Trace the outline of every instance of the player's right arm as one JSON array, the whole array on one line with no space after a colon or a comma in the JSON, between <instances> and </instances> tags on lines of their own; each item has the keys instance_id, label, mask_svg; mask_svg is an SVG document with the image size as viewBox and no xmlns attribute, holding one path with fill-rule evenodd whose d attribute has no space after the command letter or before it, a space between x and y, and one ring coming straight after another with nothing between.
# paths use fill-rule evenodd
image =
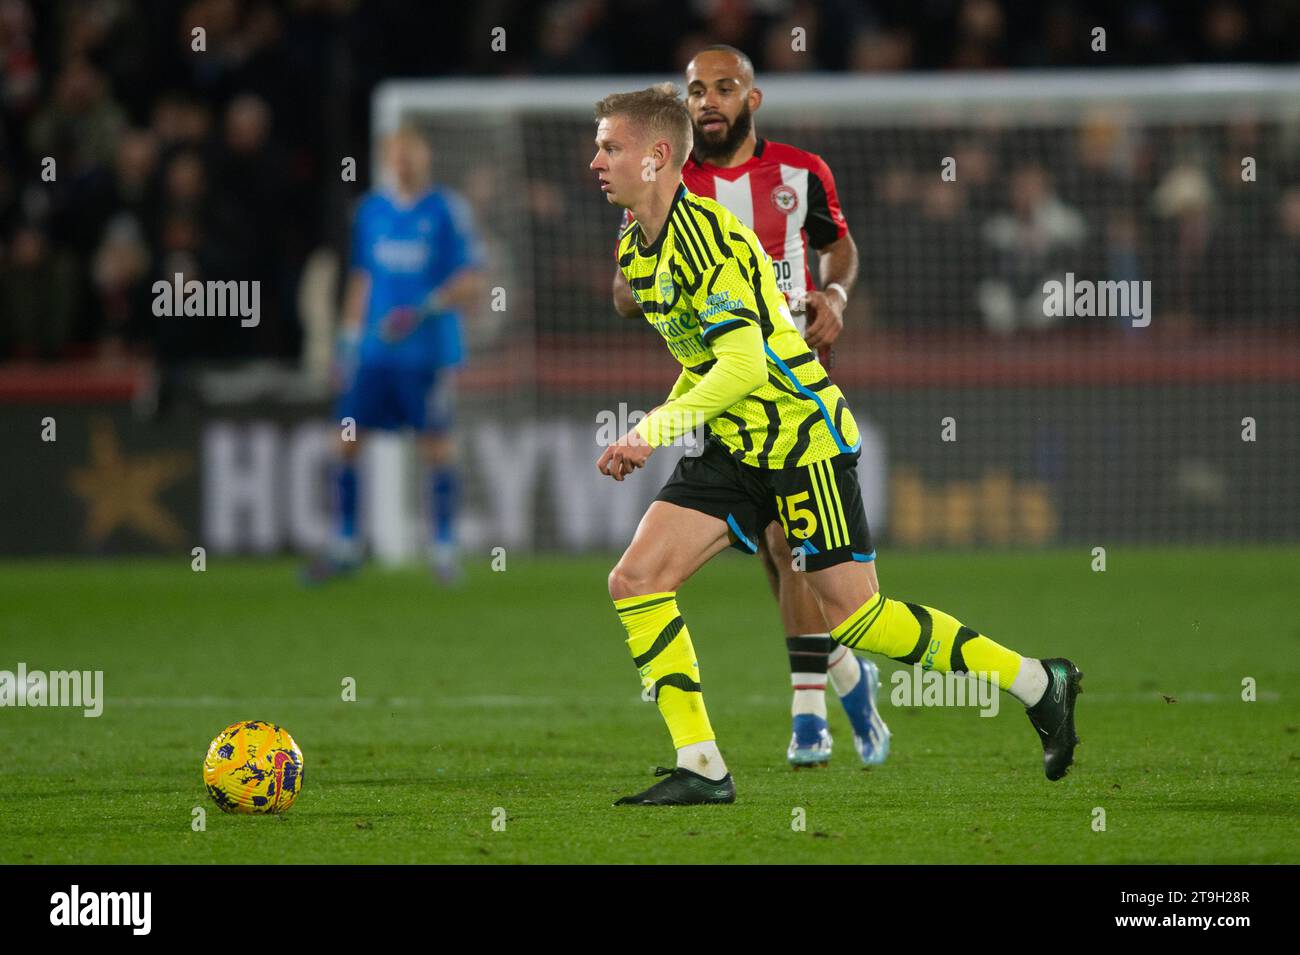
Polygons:
<instances>
[{"instance_id":1,"label":"player's right arm","mask_svg":"<svg viewBox=\"0 0 1300 955\"><path fill-rule=\"evenodd\" d=\"M341 330L359 334L361 329L370 291L370 274L361 268L353 268L349 272L345 288L341 319Z\"/></svg>"},{"instance_id":2,"label":"player's right arm","mask_svg":"<svg viewBox=\"0 0 1300 955\"><path fill-rule=\"evenodd\" d=\"M626 435L603 452L596 466L604 473L620 481L637 468L642 466L653 451L702 426L762 385L768 379L762 334L757 324L743 324L730 330L713 345L714 365L692 388L682 375L667 400L648 414Z\"/></svg>"},{"instance_id":3,"label":"player's right arm","mask_svg":"<svg viewBox=\"0 0 1300 955\"><path fill-rule=\"evenodd\" d=\"M369 272L354 267L349 273L345 288L339 325L335 340L333 375L333 386L341 391L348 390L358 362L364 319L369 297L371 282Z\"/></svg>"},{"instance_id":4,"label":"player's right arm","mask_svg":"<svg viewBox=\"0 0 1300 955\"><path fill-rule=\"evenodd\" d=\"M426 314L448 311L469 311L478 303L485 288L483 273L486 256L478 235L468 203L457 194L449 190L442 191L449 228L442 230L442 240L433 259L438 263L437 270L429 275L436 284L423 305Z\"/></svg>"},{"instance_id":5,"label":"player's right arm","mask_svg":"<svg viewBox=\"0 0 1300 955\"><path fill-rule=\"evenodd\" d=\"M349 268L344 290L339 327L336 334L334 375L336 388L347 389L357 364L360 343L372 285L366 235L368 201L363 201L354 218L349 258Z\"/></svg>"},{"instance_id":6,"label":"player's right arm","mask_svg":"<svg viewBox=\"0 0 1300 955\"><path fill-rule=\"evenodd\" d=\"M653 447L663 446L713 420L719 414L750 394L767 381L767 371L761 330L755 325L746 325L721 337L713 347L715 362L708 372L694 385L672 396L640 422L634 430Z\"/></svg>"},{"instance_id":7,"label":"player's right arm","mask_svg":"<svg viewBox=\"0 0 1300 955\"><path fill-rule=\"evenodd\" d=\"M709 345L714 359L713 365L694 386L679 392L679 388L689 383L680 378L668 400L639 423L635 429L651 446L662 446L708 422L767 382L767 363L764 338L758 323L756 291L735 256L729 256L703 273L691 298L692 310L700 322L703 340Z\"/></svg>"}]
</instances>

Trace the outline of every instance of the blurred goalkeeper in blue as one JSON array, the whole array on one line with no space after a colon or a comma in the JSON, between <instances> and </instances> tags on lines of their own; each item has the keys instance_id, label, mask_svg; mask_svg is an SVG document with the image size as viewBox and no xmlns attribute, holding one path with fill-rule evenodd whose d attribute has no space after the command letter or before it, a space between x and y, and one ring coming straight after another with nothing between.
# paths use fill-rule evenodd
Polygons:
<instances>
[{"instance_id":1,"label":"blurred goalkeeper in blue","mask_svg":"<svg viewBox=\"0 0 1300 955\"><path fill-rule=\"evenodd\" d=\"M430 523L430 560L437 577L448 584L459 579L455 524L460 492L453 424L455 372L465 359L460 314L480 296L482 254L466 204L457 194L432 182L432 148L420 132L405 126L385 139L383 147L383 186L365 197L355 217L337 358L337 376L341 394L336 412L341 424L340 459L334 475L337 521L335 538L329 552L312 563L306 576L314 583L356 569L363 555L358 522L358 456L367 431L413 430L428 475L428 511Z\"/></svg>"}]
</instances>

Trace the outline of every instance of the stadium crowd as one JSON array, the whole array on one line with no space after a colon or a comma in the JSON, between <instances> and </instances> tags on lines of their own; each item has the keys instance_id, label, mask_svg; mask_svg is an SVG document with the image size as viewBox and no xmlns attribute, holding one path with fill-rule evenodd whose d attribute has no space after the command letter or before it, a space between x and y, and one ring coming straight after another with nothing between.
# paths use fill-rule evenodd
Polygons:
<instances>
[{"instance_id":1,"label":"stadium crowd","mask_svg":"<svg viewBox=\"0 0 1300 955\"><path fill-rule=\"evenodd\" d=\"M602 0L440 6L379 0L0 0L0 360L142 353L168 358L294 357L302 345L296 306L304 264L315 248L344 249L351 204L369 180L369 93L387 76L657 72L679 69L697 47L725 41L752 51L758 71L887 71L1093 65L1087 38L1095 20L1110 24L1105 64L1294 61L1300 48L1300 2L1279 0L1259 8L1242 0L1030 4L1007 0L932 0L920 6L900 0L706 0L648 5ZM1108 271L1172 278L1184 292L1189 323L1296 320L1261 312L1260 299L1295 302L1276 291L1300 284L1300 187L1295 153L1260 160L1259 188L1243 189L1236 156L1265 137L1259 123L1206 131L1170 131L1171 143L1128 141L1112 123L1086 120L1035 155L1022 154L1013 136L972 138L961 145L962 189L944 189L901 149L878 148L870 181L844 190L851 220L873 236L862 248L873 313L884 324L921 325L971 322L999 332L1030 326L1021 306L1026 289L1080 248ZM263 319L250 335L214 335L210 323L153 320L150 285L181 271L188 277L261 280ZM1142 215L1118 213L1098 196L1125 196ZM338 156L358 161L357 182L340 181ZM808 31L807 53L794 53L788 38L796 25ZM507 30L504 51L489 44L495 25ZM203 27L203 51L194 50L197 27ZM592 275L607 282L608 262Z\"/></svg>"}]
</instances>

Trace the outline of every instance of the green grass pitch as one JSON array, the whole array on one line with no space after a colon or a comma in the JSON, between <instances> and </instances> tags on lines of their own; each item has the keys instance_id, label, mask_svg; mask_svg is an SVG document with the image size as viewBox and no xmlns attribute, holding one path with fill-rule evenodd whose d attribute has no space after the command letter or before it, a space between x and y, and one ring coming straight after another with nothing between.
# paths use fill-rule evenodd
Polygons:
<instances>
[{"instance_id":1,"label":"green grass pitch","mask_svg":"<svg viewBox=\"0 0 1300 955\"><path fill-rule=\"evenodd\" d=\"M673 757L656 707L644 702L604 585L610 559L511 557L506 572L491 572L486 557L458 591L442 591L422 574L369 568L356 578L314 591L298 586L293 563L210 560L206 573L159 561L8 563L0 566L0 670L103 669L106 704L98 720L67 709L0 709L0 863L496 862L1103 863L1300 862L1295 812L1300 766L1300 626L1295 586L1300 548L1112 549L1106 573L1092 573L1090 551L885 556L879 568L887 594L936 605L1027 654L1071 656L1085 673L1076 764L1064 782L1043 779L1039 743L1019 707L1007 697L997 718L981 718L974 709L896 709L887 702L894 663L882 661L884 713L894 733L890 761L869 771L859 767L843 712L831 701L836 756L828 769L793 772L787 767L789 677L777 613L755 560L724 554L682 589L679 600L699 652L708 708L739 789L736 805L670 809L610 806L616 797L651 783L650 768ZM283 723L305 752L305 787L296 805L282 817L227 817L209 801L199 779L208 741L228 723L250 717ZM1258 681L1256 702L1241 700L1246 676ZM341 700L345 677L356 679L357 702ZM206 831L192 830L193 807L207 810ZM1105 832L1092 828L1097 806L1105 810Z\"/></svg>"}]
</instances>

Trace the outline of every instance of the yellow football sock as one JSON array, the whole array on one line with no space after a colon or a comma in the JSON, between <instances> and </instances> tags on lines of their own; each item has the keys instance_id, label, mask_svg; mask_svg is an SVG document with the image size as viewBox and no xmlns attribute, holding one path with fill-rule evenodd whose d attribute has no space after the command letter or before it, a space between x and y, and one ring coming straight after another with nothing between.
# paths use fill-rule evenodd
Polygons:
<instances>
[{"instance_id":1,"label":"yellow football sock","mask_svg":"<svg viewBox=\"0 0 1300 955\"><path fill-rule=\"evenodd\" d=\"M852 649L873 652L910 664L920 664L926 669L934 669L944 672L978 672L995 674L1000 688L1006 690L1010 688L1021 666L1021 655L993 641L940 610L888 598L878 592L830 633L836 641Z\"/></svg>"},{"instance_id":2,"label":"yellow football sock","mask_svg":"<svg viewBox=\"0 0 1300 955\"><path fill-rule=\"evenodd\" d=\"M627 642L644 687L650 687L677 748L715 739L702 697L698 663L689 633L678 610L674 592L662 592L614 600L615 607L628 634Z\"/></svg>"}]
</instances>

